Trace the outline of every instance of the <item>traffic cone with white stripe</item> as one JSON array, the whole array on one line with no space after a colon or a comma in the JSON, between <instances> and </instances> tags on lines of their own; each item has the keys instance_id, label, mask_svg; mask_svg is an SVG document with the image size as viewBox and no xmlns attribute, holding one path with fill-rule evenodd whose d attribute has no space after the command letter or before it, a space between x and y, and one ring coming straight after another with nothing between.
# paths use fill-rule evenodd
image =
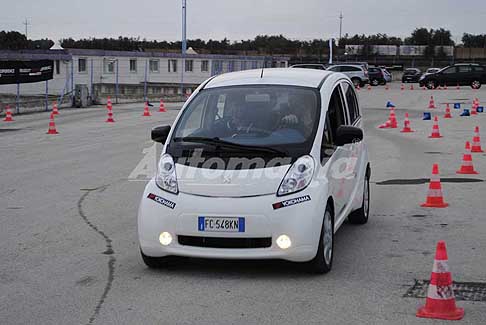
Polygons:
<instances>
[{"instance_id":1,"label":"traffic cone with white stripe","mask_svg":"<svg viewBox=\"0 0 486 325\"><path fill-rule=\"evenodd\" d=\"M404 84L402 83L400 87L400 89L402 92L405 88Z\"/></svg>"},{"instance_id":2,"label":"traffic cone with white stripe","mask_svg":"<svg viewBox=\"0 0 486 325\"><path fill-rule=\"evenodd\" d=\"M110 96L108 96L107 101L107 106L106 104L107 109L112 109L112 104Z\"/></svg>"},{"instance_id":3,"label":"traffic cone with white stripe","mask_svg":"<svg viewBox=\"0 0 486 325\"><path fill-rule=\"evenodd\" d=\"M476 153L480 153L484 152L481 147L480 135L479 128L480 127L476 126L474 132L474 136L472 141L472 145L471 152Z\"/></svg>"},{"instance_id":4,"label":"traffic cone with white stripe","mask_svg":"<svg viewBox=\"0 0 486 325\"><path fill-rule=\"evenodd\" d=\"M476 97L473 101L470 114L473 115L477 115L477 108L479 105L479 101Z\"/></svg>"},{"instance_id":5,"label":"traffic cone with white stripe","mask_svg":"<svg viewBox=\"0 0 486 325\"><path fill-rule=\"evenodd\" d=\"M371 84L368 84L367 89L368 91L372 90Z\"/></svg>"},{"instance_id":6,"label":"traffic cone with white stripe","mask_svg":"<svg viewBox=\"0 0 486 325\"><path fill-rule=\"evenodd\" d=\"M439 172L439 168L438 164L434 164L432 170L432 175L430 180L428 192L425 204L424 202L420 207L441 208L449 207L449 203L444 202L441 185Z\"/></svg>"},{"instance_id":7,"label":"traffic cone with white stripe","mask_svg":"<svg viewBox=\"0 0 486 325\"><path fill-rule=\"evenodd\" d=\"M421 88L425 91L427 90L427 89L425 85Z\"/></svg>"},{"instance_id":8,"label":"traffic cone with white stripe","mask_svg":"<svg viewBox=\"0 0 486 325\"><path fill-rule=\"evenodd\" d=\"M460 90L460 85L458 84L457 83L456 90Z\"/></svg>"},{"instance_id":9,"label":"traffic cone with white stripe","mask_svg":"<svg viewBox=\"0 0 486 325\"><path fill-rule=\"evenodd\" d=\"M410 86L410 90L414 90L414 87L412 83Z\"/></svg>"},{"instance_id":10,"label":"traffic cone with white stripe","mask_svg":"<svg viewBox=\"0 0 486 325\"><path fill-rule=\"evenodd\" d=\"M53 102L53 106L52 113L55 115L59 115L58 106L56 101Z\"/></svg>"},{"instance_id":11,"label":"traffic cone with white stripe","mask_svg":"<svg viewBox=\"0 0 486 325\"><path fill-rule=\"evenodd\" d=\"M438 116L435 116L434 118L434 122L432 132L429 138L442 138L442 134L441 136L438 123Z\"/></svg>"},{"instance_id":12,"label":"traffic cone with white stripe","mask_svg":"<svg viewBox=\"0 0 486 325\"><path fill-rule=\"evenodd\" d=\"M390 126L388 127L392 128L396 128L398 127L398 123L396 117L395 111L395 107L391 107L390 109L391 111L389 116Z\"/></svg>"},{"instance_id":13,"label":"traffic cone with white stripe","mask_svg":"<svg viewBox=\"0 0 486 325\"><path fill-rule=\"evenodd\" d=\"M165 107L165 103L164 105L163 99L160 99L159 112L167 112L166 108Z\"/></svg>"},{"instance_id":14,"label":"traffic cone with white stripe","mask_svg":"<svg viewBox=\"0 0 486 325\"><path fill-rule=\"evenodd\" d=\"M7 122L11 122L15 120L12 117L12 113L9 105L6 105L6 115L4 120L3 121Z\"/></svg>"},{"instance_id":15,"label":"traffic cone with white stripe","mask_svg":"<svg viewBox=\"0 0 486 325\"><path fill-rule=\"evenodd\" d=\"M148 117L152 116L151 115L150 110L149 112L148 102L145 102L144 111L143 116Z\"/></svg>"},{"instance_id":16,"label":"traffic cone with white stripe","mask_svg":"<svg viewBox=\"0 0 486 325\"><path fill-rule=\"evenodd\" d=\"M428 108L430 109L434 109L436 108L433 96L431 96L430 99Z\"/></svg>"},{"instance_id":17,"label":"traffic cone with white stripe","mask_svg":"<svg viewBox=\"0 0 486 325\"><path fill-rule=\"evenodd\" d=\"M389 90L389 86L387 83L385 86L385 90Z\"/></svg>"},{"instance_id":18,"label":"traffic cone with white stripe","mask_svg":"<svg viewBox=\"0 0 486 325\"><path fill-rule=\"evenodd\" d=\"M49 126L47 134L56 134L60 133L56 130L56 127L54 119L54 114L52 113L51 112L50 117Z\"/></svg>"},{"instance_id":19,"label":"traffic cone with white stripe","mask_svg":"<svg viewBox=\"0 0 486 325\"><path fill-rule=\"evenodd\" d=\"M107 114L108 116L106 121L104 122L109 123L114 123L115 121L113 117L113 112L111 106L106 107L108 108Z\"/></svg>"},{"instance_id":20,"label":"traffic cone with white stripe","mask_svg":"<svg viewBox=\"0 0 486 325\"><path fill-rule=\"evenodd\" d=\"M478 172L474 170L473 162L472 159L470 142L466 140L465 148L465 152L463 155L463 160L462 164L460 168L456 173L459 174L479 174Z\"/></svg>"},{"instance_id":21,"label":"traffic cone with white stripe","mask_svg":"<svg viewBox=\"0 0 486 325\"><path fill-rule=\"evenodd\" d=\"M412 130L410 125L409 116L408 112L405 113L404 128L399 132L405 133L409 133L414 132L416 131Z\"/></svg>"},{"instance_id":22,"label":"traffic cone with white stripe","mask_svg":"<svg viewBox=\"0 0 486 325\"><path fill-rule=\"evenodd\" d=\"M444 90L448 90L448 86L446 84L444 87Z\"/></svg>"},{"instance_id":23,"label":"traffic cone with white stripe","mask_svg":"<svg viewBox=\"0 0 486 325\"><path fill-rule=\"evenodd\" d=\"M463 318L464 314L464 308L457 308L453 288L452 274L449 270L448 263L448 259L445 241L439 241L437 245L433 268L431 275L430 283L428 287L426 302L424 306L417 309L416 317L449 320L459 320Z\"/></svg>"},{"instance_id":24,"label":"traffic cone with white stripe","mask_svg":"<svg viewBox=\"0 0 486 325\"><path fill-rule=\"evenodd\" d=\"M451 111L451 110L448 102L446 105L446 109L445 113L444 118L452 118Z\"/></svg>"}]
</instances>

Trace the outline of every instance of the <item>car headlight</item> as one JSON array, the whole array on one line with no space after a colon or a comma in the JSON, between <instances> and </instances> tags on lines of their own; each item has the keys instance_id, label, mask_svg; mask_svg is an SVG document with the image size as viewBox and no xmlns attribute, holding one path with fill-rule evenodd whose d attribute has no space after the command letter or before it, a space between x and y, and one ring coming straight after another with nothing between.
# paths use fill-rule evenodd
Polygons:
<instances>
[{"instance_id":1,"label":"car headlight","mask_svg":"<svg viewBox=\"0 0 486 325\"><path fill-rule=\"evenodd\" d=\"M175 164L173 159L170 154L165 154L161 156L158 166L157 173L155 179L157 186L163 190L176 194L178 194L178 186L176 172Z\"/></svg>"},{"instance_id":2,"label":"car headlight","mask_svg":"<svg viewBox=\"0 0 486 325\"><path fill-rule=\"evenodd\" d=\"M290 168L283 179L277 192L277 196L282 196L300 191L307 187L311 182L315 167L315 163L312 157L307 155L299 158Z\"/></svg>"}]
</instances>

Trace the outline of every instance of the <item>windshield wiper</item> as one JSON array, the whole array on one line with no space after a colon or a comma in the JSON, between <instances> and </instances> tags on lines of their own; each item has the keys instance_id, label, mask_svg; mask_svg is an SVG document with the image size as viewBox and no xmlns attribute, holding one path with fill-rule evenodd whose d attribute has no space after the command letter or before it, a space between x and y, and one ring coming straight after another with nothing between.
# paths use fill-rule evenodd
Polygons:
<instances>
[{"instance_id":1,"label":"windshield wiper","mask_svg":"<svg viewBox=\"0 0 486 325\"><path fill-rule=\"evenodd\" d=\"M277 149L266 147L251 145L240 144L223 140L217 137L211 138L206 137L190 136L184 137L178 137L174 138L174 142L188 142L208 144L218 146L229 148L240 149L247 151L254 151L270 153L278 154L286 157L289 155L285 152Z\"/></svg>"}]
</instances>

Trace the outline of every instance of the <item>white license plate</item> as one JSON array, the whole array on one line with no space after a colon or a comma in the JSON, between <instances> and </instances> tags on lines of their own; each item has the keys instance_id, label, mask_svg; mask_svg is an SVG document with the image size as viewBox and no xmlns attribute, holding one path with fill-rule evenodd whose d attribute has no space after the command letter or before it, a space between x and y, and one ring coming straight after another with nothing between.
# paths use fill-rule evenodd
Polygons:
<instances>
[{"instance_id":1,"label":"white license plate","mask_svg":"<svg viewBox=\"0 0 486 325\"><path fill-rule=\"evenodd\" d=\"M198 216L198 230L204 232L245 232L245 218L241 217L212 217Z\"/></svg>"}]
</instances>

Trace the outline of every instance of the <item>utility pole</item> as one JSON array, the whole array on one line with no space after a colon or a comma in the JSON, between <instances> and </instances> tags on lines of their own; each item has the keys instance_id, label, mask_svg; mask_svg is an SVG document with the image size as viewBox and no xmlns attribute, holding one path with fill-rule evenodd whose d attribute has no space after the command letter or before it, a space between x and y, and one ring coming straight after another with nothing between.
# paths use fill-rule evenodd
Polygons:
<instances>
[{"instance_id":1,"label":"utility pole","mask_svg":"<svg viewBox=\"0 0 486 325\"><path fill-rule=\"evenodd\" d=\"M27 40L28 38L28 26L31 25L27 19L27 17L23 23L24 26L25 24L25 34Z\"/></svg>"},{"instance_id":2,"label":"utility pole","mask_svg":"<svg viewBox=\"0 0 486 325\"><path fill-rule=\"evenodd\" d=\"M181 72L181 95L184 99L184 77L185 63L185 59L187 47L186 23L186 0L182 0L182 42L181 55L182 59Z\"/></svg>"},{"instance_id":3,"label":"utility pole","mask_svg":"<svg viewBox=\"0 0 486 325\"><path fill-rule=\"evenodd\" d=\"M339 40L341 40L342 34L342 22L344 17L343 16L342 12L340 12L340 16L339 17L340 21L339 34Z\"/></svg>"}]
</instances>

